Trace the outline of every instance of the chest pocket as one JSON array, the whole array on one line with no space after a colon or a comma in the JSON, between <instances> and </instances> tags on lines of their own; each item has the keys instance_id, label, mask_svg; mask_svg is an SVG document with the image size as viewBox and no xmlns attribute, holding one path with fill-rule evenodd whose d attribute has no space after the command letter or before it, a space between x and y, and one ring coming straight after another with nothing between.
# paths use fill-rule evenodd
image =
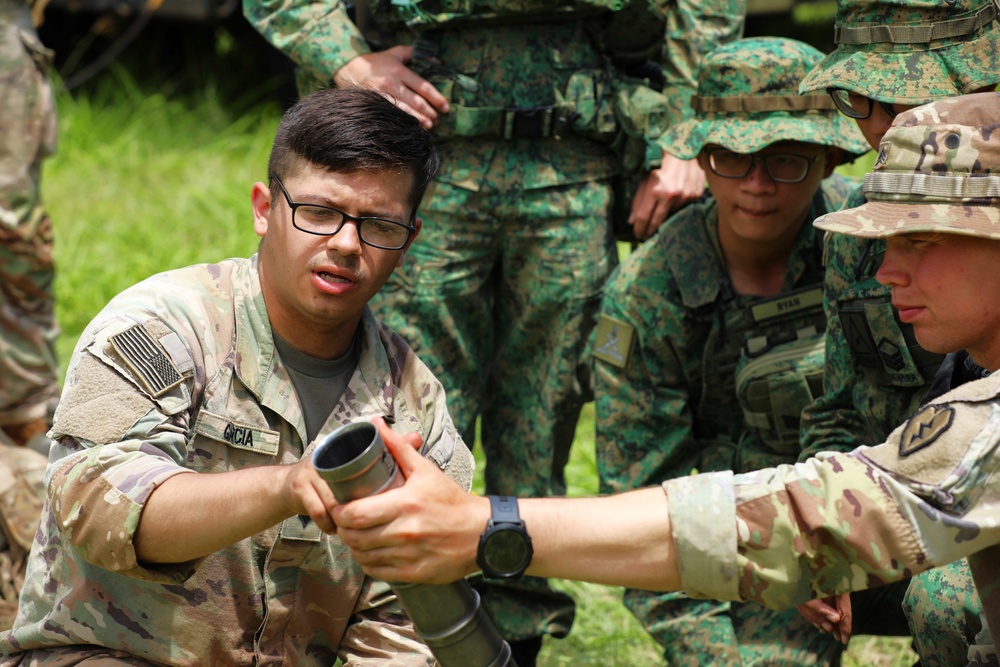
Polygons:
<instances>
[{"instance_id":1,"label":"chest pocket","mask_svg":"<svg viewBox=\"0 0 1000 667\"><path fill-rule=\"evenodd\" d=\"M822 287L818 285L775 297L754 301L747 306L751 335L744 340L734 373L735 394L744 418L744 427L739 440L734 468L741 471L792 462L798 457L801 410L822 394L825 356L825 322L822 306Z\"/></svg>"},{"instance_id":2,"label":"chest pocket","mask_svg":"<svg viewBox=\"0 0 1000 667\"><path fill-rule=\"evenodd\" d=\"M846 341L858 363L868 377L878 384L899 387L919 387L930 381L940 364L943 356L923 350L917 342L912 327L899 321L889 297L875 295L842 302L838 305L838 314Z\"/></svg>"}]
</instances>

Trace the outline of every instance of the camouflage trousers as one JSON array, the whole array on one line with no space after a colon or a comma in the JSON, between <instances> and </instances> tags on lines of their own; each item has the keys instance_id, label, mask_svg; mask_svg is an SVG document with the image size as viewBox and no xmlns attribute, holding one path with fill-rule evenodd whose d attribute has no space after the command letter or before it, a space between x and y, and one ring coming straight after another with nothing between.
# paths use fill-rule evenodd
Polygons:
<instances>
[{"instance_id":1,"label":"camouflage trousers","mask_svg":"<svg viewBox=\"0 0 1000 667\"><path fill-rule=\"evenodd\" d=\"M38 525L45 498L43 479L47 461L46 457L28 448L13 446L0 442L0 630L7 630L12 626L17 610L19 597L24 580L27 559Z\"/></svg>"},{"instance_id":2,"label":"camouflage trousers","mask_svg":"<svg viewBox=\"0 0 1000 667\"><path fill-rule=\"evenodd\" d=\"M489 180L478 193L441 182L432 183L420 213L424 224L405 261L371 304L376 314L401 335L444 384L451 416L467 441L474 442L476 419L480 418L482 447L486 458L485 487L488 494L539 496L565 493L564 471L581 407L592 398L589 359L589 336L595 324L604 282L618 259L608 223L612 197L609 183L602 181L534 189L490 187ZM549 634L565 636L573 622L572 598L553 590L543 581L529 578L510 585L489 583L480 588L485 605L501 633L511 641Z\"/></svg>"},{"instance_id":3,"label":"camouflage trousers","mask_svg":"<svg viewBox=\"0 0 1000 667\"><path fill-rule=\"evenodd\" d=\"M42 206L39 184L42 160L54 150L56 135L56 122L48 71L51 54L41 45L31 25L27 3L19 0L0 0L0 426L29 422L50 415L59 394L55 344L58 333L55 321L53 287L54 276L51 223Z\"/></svg>"},{"instance_id":4,"label":"camouflage trousers","mask_svg":"<svg viewBox=\"0 0 1000 667\"><path fill-rule=\"evenodd\" d=\"M983 626L980 619L981 605L966 559L962 559L946 566L926 571L912 578L902 606L909 622L915 649L920 657L922 667L941 667L966 664L969 647L975 643L976 636Z\"/></svg>"},{"instance_id":5,"label":"camouflage trousers","mask_svg":"<svg viewBox=\"0 0 1000 667\"><path fill-rule=\"evenodd\" d=\"M839 665L839 657L844 647L830 635L821 633L794 609L779 611L767 609L753 602L726 602L692 599L681 593L657 594L629 589L625 595L625 604L663 649L666 662L671 667L700 667L704 665L741 665L745 667L787 667L811 665Z\"/></svg>"}]
</instances>

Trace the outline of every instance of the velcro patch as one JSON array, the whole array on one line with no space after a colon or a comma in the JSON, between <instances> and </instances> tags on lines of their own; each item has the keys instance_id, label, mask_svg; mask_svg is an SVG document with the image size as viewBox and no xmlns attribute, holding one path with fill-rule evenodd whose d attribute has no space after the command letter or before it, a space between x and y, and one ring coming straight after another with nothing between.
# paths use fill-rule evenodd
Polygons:
<instances>
[{"instance_id":1,"label":"velcro patch","mask_svg":"<svg viewBox=\"0 0 1000 667\"><path fill-rule=\"evenodd\" d=\"M134 379L155 399L179 384L183 379L179 371L161 345L138 323L107 339L131 372Z\"/></svg>"},{"instance_id":2,"label":"velcro patch","mask_svg":"<svg viewBox=\"0 0 1000 667\"><path fill-rule=\"evenodd\" d=\"M626 367L628 362L635 338L635 330L633 326L605 314L601 314L596 329L593 356L614 366L622 368Z\"/></svg>"},{"instance_id":3,"label":"velcro patch","mask_svg":"<svg viewBox=\"0 0 1000 667\"><path fill-rule=\"evenodd\" d=\"M908 421L900 437L899 448L899 457L905 457L930 445L950 427L953 421L955 412L952 406L932 404L924 407Z\"/></svg>"}]
</instances>

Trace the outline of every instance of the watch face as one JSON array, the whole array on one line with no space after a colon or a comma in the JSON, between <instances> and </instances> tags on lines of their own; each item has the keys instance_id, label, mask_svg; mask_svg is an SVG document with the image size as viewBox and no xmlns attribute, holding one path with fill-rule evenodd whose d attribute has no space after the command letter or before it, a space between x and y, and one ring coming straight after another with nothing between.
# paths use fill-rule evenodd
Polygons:
<instances>
[{"instance_id":1,"label":"watch face","mask_svg":"<svg viewBox=\"0 0 1000 667\"><path fill-rule=\"evenodd\" d=\"M526 566L530 557L529 545L526 539L520 532L513 530L500 530L490 535L487 539L484 550L484 559L489 567L497 573L509 573L516 572Z\"/></svg>"}]
</instances>

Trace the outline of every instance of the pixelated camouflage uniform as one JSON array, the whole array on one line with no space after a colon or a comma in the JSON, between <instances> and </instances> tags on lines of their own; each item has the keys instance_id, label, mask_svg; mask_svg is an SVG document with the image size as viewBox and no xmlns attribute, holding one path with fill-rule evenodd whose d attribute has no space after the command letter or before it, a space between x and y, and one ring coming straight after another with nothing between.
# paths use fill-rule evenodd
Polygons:
<instances>
[{"instance_id":1,"label":"pixelated camouflage uniform","mask_svg":"<svg viewBox=\"0 0 1000 667\"><path fill-rule=\"evenodd\" d=\"M655 24L661 33L651 35L652 57L662 61L667 97L647 129L652 134L679 114L695 85L694 69L702 54L742 32L743 0L611 3L598 0L573 3L544 0L468 4L454 7L428 0L418 3L386 3L372 3L372 12L398 44L419 41L420 51L433 53L442 64L412 63L451 103L438 128L442 165L423 202L423 231L408 251L409 257L372 302L373 310L408 341L445 384L451 413L461 433L471 442L480 416L487 494L540 496L565 493L564 471L580 409L591 396L587 340L596 320L603 284L618 259L608 220L613 203L611 180L622 168L609 142L620 132L609 104L614 74L597 38L612 5L623 7L626 47L636 47L636 34ZM340 1L257 0L245 3L245 13L258 30L299 65L305 88L326 84L341 66L370 50ZM530 577L507 584L481 584L483 598L501 633L510 640L568 633L573 619L573 600ZM655 12L651 19L624 14L639 7Z\"/></svg>"},{"instance_id":2,"label":"pixelated camouflage uniform","mask_svg":"<svg viewBox=\"0 0 1000 667\"><path fill-rule=\"evenodd\" d=\"M967 557L990 629L1000 627L1000 481L996 473L1000 435L1000 373L965 384L929 402L877 447L861 447L849 453L823 453L797 465L734 476L724 473L678 479L665 484L683 589L691 594L721 599L753 599L775 609L795 604L815 594L835 594L892 581ZM865 180L868 205L829 215L815 222L822 229L866 237L918 232L971 234L1000 242L1000 136L996 133L1000 94L986 93L944 100L901 114L884 138L874 170ZM1000 665L987 627L965 656L971 665Z\"/></svg>"},{"instance_id":3,"label":"pixelated camouflage uniform","mask_svg":"<svg viewBox=\"0 0 1000 667\"><path fill-rule=\"evenodd\" d=\"M374 319L367 308L360 324L358 365L344 393L313 443L305 443L305 419L285 365L276 354L255 257L161 273L119 294L89 325L74 351L52 432L56 439L49 471L48 497L14 629L0 639L0 651L14 656L5 666L104 656L113 664L168 664L172 665L267 664L330 665L339 657L347 665L426 665L434 663L387 584L367 578L338 538L322 533L308 517L296 516L202 559L181 564L148 565L137 562L134 535L143 505L156 486L175 474L219 472L300 461L328 432L344 424L383 415L396 431L421 433L425 454L469 489L473 459L449 419L440 384L398 336Z\"/></svg>"},{"instance_id":4,"label":"pixelated camouflage uniform","mask_svg":"<svg viewBox=\"0 0 1000 667\"><path fill-rule=\"evenodd\" d=\"M816 366L820 369L824 316L821 305L822 237L810 224L817 216L838 209L856 182L832 175L817 190L788 259L780 294L765 298L740 295L734 290L718 238L718 212L713 198L688 207L666 221L654 237L627 257L607 285L594 345L598 469L603 493L643 487L697 471L746 470L794 461L799 451L797 413L822 387L821 377L800 379L806 391L794 401L790 392L773 400L795 403L780 411L793 420L788 439L758 436L766 430L752 427L737 396L736 374L741 360L756 358L801 338L820 351ZM707 143L750 154L783 139L838 146L850 153L864 152L867 147L853 123L839 116L827 96L799 97L797 84L822 53L799 42L774 37L738 41L713 51L703 60L694 104L699 112L664 135L660 145L683 158L696 156ZM628 607L663 648L669 665L795 665L836 663L843 645L817 630L795 610L767 611L756 605L693 600L682 594L628 590L624 598Z\"/></svg>"},{"instance_id":5,"label":"pixelated camouflage uniform","mask_svg":"<svg viewBox=\"0 0 1000 667\"><path fill-rule=\"evenodd\" d=\"M58 334L54 312L52 240L51 222L42 205L39 181L42 161L54 151L56 142L56 115L48 75L52 53L41 44L34 29L29 5L22 0L0 0L0 180L0 428L49 419L59 393L55 343Z\"/></svg>"},{"instance_id":6,"label":"pixelated camouflage uniform","mask_svg":"<svg viewBox=\"0 0 1000 667\"><path fill-rule=\"evenodd\" d=\"M889 300L889 290L873 279L885 250L884 241L833 234L828 237L824 304L827 314L825 392L802 415L802 460L820 451L850 451L859 445L880 442L900 423L917 411L942 357L922 350L913 338L912 327L900 322ZM838 47L805 78L800 88L803 93L837 87L888 103L919 104L995 85L1000 79L1000 29L992 3L983 0L887 2L883 0L839 0L836 19ZM978 601L965 593L972 585L966 564L956 563L913 579L904 604L923 667L948 666L965 657L966 640L979 626L968 627L964 619L977 617ZM865 203L860 191L848 199L847 209ZM931 25L946 33L930 35Z\"/></svg>"}]
</instances>

